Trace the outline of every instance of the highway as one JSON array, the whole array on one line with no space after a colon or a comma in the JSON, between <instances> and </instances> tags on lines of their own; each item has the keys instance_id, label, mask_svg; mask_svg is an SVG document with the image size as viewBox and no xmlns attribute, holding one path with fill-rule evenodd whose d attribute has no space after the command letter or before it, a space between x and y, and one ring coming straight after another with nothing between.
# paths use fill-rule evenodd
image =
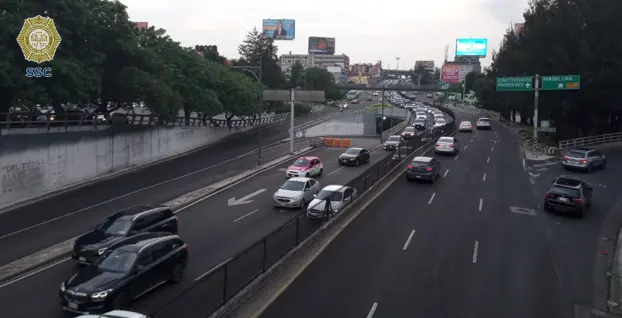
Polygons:
<instances>
[{"instance_id":1,"label":"highway","mask_svg":"<svg viewBox=\"0 0 622 318\"><path fill-rule=\"evenodd\" d=\"M133 310L146 313L154 311L193 284L194 280L202 275L214 266L224 261L297 215L301 211L276 209L272 205L272 195L284 181L284 169L292 163L288 162L265 171L249 179L231 186L179 211L180 236L189 244L190 261L185 280L180 284L159 289L134 305ZM64 317L57 300L57 293L60 282L70 276L75 265L72 260L67 260L6 285L0 285L0 303L3 307L4 317ZM319 148L305 155L317 156L324 162L324 175L317 178L322 186L330 184L345 184L369 166L390 154L382 150L372 153L372 163L355 167L342 167L337 164L336 157L344 150L337 148ZM352 145L366 147L372 151L379 146L379 139L352 139ZM241 198L252 193L258 193L249 199L251 203L229 206L228 202L230 198ZM27 306L23 301L30 300L33 290L37 292L36 306Z\"/></svg>"},{"instance_id":2,"label":"highway","mask_svg":"<svg viewBox=\"0 0 622 318\"><path fill-rule=\"evenodd\" d=\"M591 305L593 264L597 255L594 249L599 239L598 232L614 202L620 200L619 192L622 154L609 154L609 168L593 174L577 174L594 184L611 183L596 188L594 207L588 217L582 220L542 212L539 206L554 177L565 172L553 162L542 174L541 182L531 183L528 164L523 162L517 136L508 129L497 124L492 131L455 134L462 143L459 157L436 156L442 165L443 179L435 184L409 183L400 177L347 227L259 317L266 318L342 317L393 318L397 317L516 318L536 317L559 318L573 317L573 301ZM457 123L464 119L475 120L472 115L456 111Z\"/></svg>"},{"instance_id":3,"label":"highway","mask_svg":"<svg viewBox=\"0 0 622 318\"><path fill-rule=\"evenodd\" d=\"M141 204L159 204L233 176L256 166L257 134L255 129L233 137L228 140L193 153L151 166L144 169L99 182L12 210L0 213L0 245L3 251L0 255L0 265L6 264L73 237L91 229L106 216L122 209ZM262 132L262 162L265 163L285 155L289 150L289 144L278 142L288 136L289 123L285 122L264 128ZM310 115L296 119L295 124L299 125L338 111L337 106L325 112ZM364 108L378 101L367 102L363 100L360 104L350 106L354 110ZM298 148L308 145L308 141L301 141L296 144Z\"/></svg>"}]
</instances>

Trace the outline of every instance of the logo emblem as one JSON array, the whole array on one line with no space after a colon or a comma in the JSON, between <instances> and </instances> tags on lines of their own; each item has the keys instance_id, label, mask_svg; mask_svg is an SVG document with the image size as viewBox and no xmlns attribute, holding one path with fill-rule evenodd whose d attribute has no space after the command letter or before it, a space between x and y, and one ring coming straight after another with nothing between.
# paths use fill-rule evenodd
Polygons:
<instances>
[{"instance_id":1,"label":"logo emblem","mask_svg":"<svg viewBox=\"0 0 622 318\"><path fill-rule=\"evenodd\" d=\"M60 44L62 39L55 26L53 19L47 17L38 16L31 18L27 18L24 22L22 29L17 38L19 44L26 60L40 64L47 61L52 61L57 49Z\"/></svg>"}]
</instances>

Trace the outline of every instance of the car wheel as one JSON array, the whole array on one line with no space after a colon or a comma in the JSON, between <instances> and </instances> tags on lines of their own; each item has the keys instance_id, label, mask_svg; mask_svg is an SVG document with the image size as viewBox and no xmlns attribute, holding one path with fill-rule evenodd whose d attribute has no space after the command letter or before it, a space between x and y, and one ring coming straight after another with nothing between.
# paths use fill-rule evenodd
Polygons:
<instances>
[{"instance_id":1,"label":"car wheel","mask_svg":"<svg viewBox=\"0 0 622 318\"><path fill-rule=\"evenodd\" d=\"M358 166L360 165L360 163L358 159L355 160L355 165Z\"/></svg>"},{"instance_id":2,"label":"car wheel","mask_svg":"<svg viewBox=\"0 0 622 318\"><path fill-rule=\"evenodd\" d=\"M114 296L111 302L111 309L116 310L122 310L127 308L129 304L130 300L130 299L129 295L125 292L121 291L122 292L119 292L115 295Z\"/></svg>"},{"instance_id":3,"label":"car wheel","mask_svg":"<svg viewBox=\"0 0 622 318\"><path fill-rule=\"evenodd\" d=\"M181 281L183 279L184 273L184 268L183 264L179 263L172 268L170 276L169 281L173 283L177 283Z\"/></svg>"},{"instance_id":4,"label":"car wheel","mask_svg":"<svg viewBox=\"0 0 622 318\"><path fill-rule=\"evenodd\" d=\"M434 184L435 184L436 177L434 175L432 179L431 178L431 183Z\"/></svg>"},{"instance_id":5,"label":"car wheel","mask_svg":"<svg viewBox=\"0 0 622 318\"><path fill-rule=\"evenodd\" d=\"M550 210L549 206L546 202L543 204L543 208L545 212L550 212Z\"/></svg>"},{"instance_id":6,"label":"car wheel","mask_svg":"<svg viewBox=\"0 0 622 318\"><path fill-rule=\"evenodd\" d=\"M300 204L299 208L302 209L306 206L306 202L303 198L300 203Z\"/></svg>"},{"instance_id":7,"label":"car wheel","mask_svg":"<svg viewBox=\"0 0 622 318\"><path fill-rule=\"evenodd\" d=\"M604 169L607 163L607 160L604 160L600 167L602 169L603 167Z\"/></svg>"},{"instance_id":8,"label":"car wheel","mask_svg":"<svg viewBox=\"0 0 622 318\"><path fill-rule=\"evenodd\" d=\"M584 207L577 213L577 217L580 218L584 218L586 213L586 208Z\"/></svg>"},{"instance_id":9,"label":"car wheel","mask_svg":"<svg viewBox=\"0 0 622 318\"><path fill-rule=\"evenodd\" d=\"M588 170L586 171L591 172L593 171L593 165L590 163L588 167Z\"/></svg>"},{"instance_id":10,"label":"car wheel","mask_svg":"<svg viewBox=\"0 0 622 318\"><path fill-rule=\"evenodd\" d=\"M318 176L322 176L323 174L323 168L321 168L318 174Z\"/></svg>"}]
</instances>

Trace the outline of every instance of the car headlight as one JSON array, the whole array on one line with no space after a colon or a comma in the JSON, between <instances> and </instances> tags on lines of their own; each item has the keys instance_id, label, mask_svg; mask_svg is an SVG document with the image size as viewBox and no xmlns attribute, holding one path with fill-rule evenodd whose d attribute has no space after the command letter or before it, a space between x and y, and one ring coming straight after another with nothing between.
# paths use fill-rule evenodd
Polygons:
<instances>
[{"instance_id":1,"label":"car headlight","mask_svg":"<svg viewBox=\"0 0 622 318\"><path fill-rule=\"evenodd\" d=\"M66 288L65 282L62 282L60 285L60 291L63 292L67 289Z\"/></svg>"},{"instance_id":2,"label":"car headlight","mask_svg":"<svg viewBox=\"0 0 622 318\"><path fill-rule=\"evenodd\" d=\"M100 248L102 249L98 249L97 253L98 255L102 255L107 249L108 248Z\"/></svg>"},{"instance_id":3,"label":"car headlight","mask_svg":"<svg viewBox=\"0 0 622 318\"><path fill-rule=\"evenodd\" d=\"M107 291L98 292L91 295L91 298L96 299L100 299L105 298L113 291L111 290L105 290Z\"/></svg>"}]
</instances>

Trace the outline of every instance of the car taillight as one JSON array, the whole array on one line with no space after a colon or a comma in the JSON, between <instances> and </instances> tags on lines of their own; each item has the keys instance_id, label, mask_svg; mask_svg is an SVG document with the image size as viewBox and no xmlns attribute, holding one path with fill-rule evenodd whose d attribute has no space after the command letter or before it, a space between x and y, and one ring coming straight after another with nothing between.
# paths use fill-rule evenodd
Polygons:
<instances>
[{"instance_id":1,"label":"car taillight","mask_svg":"<svg viewBox=\"0 0 622 318\"><path fill-rule=\"evenodd\" d=\"M574 201L574 202L578 204L582 203L583 200L580 198L576 198L572 200Z\"/></svg>"},{"instance_id":2,"label":"car taillight","mask_svg":"<svg viewBox=\"0 0 622 318\"><path fill-rule=\"evenodd\" d=\"M432 168L431 167L427 167L426 170L427 171L432 171Z\"/></svg>"},{"instance_id":3,"label":"car taillight","mask_svg":"<svg viewBox=\"0 0 622 318\"><path fill-rule=\"evenodd\" d=\"M554 196L552 194L548 193L545 195L545 198L551 198Z\"/></svg>"},{"instance_id":4,"label":"car taillight","mask_svg":"<svg viewBox=\"0 0 622 318\"><path fill-rule=\"evenodd\" d=\"M582 163L586 164L589 162L586 160L582 160Z\"/></svg>"},{"instance_id":5,"label":"car taillight","mask_svg":"<svg viewBox=\"0 0 622 318\"><path fill-rule=\"evenodd\" d=\"M407 165L409 166L406 168L411 169L414 167L412 165Z\"/></svg>"},{"instance_id":6,"label":"car taillight","mask_svg":"<svg viewBox=\"0 0 622 318\"><path fill-rule=\"evenodd\" d=\"M188 250L188 245L186 242L183 247L184 249Z\"/></svg>"},{"instance_id":7,"label":"car taillight","mask_svg":"<svg viewBox=\"0 0 622 318\"><path fill-rule=\"evenodd\" d=\"M564 160L568 160L568 156L564 156Z\"/></svg>"},{"instance_id":8,"label":"car taillight","mask_svg":"<svg viewBox=\"0 0 622 318\"><path fill-rule=\"evenodd\" d=\"M450 144L449 147L453 148L454 146L454 144Z\"/></svg>"},{"instance_id":9,"label":"car taillight","mask_svg":"<svg viewBox=\"0 0 622 318\"><path fill-rule=\"evenodd\" d=\"M437 142L436 147L440 147L440 143L439 145Z\"/></svg>"},{"instance_id":10,"label":"car taillight","mask_svg":"<svg viewBox=\"0 0 622 318\"><path fill-rule=\"evenodd\" d=\"M175 215L175 219L178 220L179 220L179 219L178 215Z\"/></svg>"}]
</instances>

